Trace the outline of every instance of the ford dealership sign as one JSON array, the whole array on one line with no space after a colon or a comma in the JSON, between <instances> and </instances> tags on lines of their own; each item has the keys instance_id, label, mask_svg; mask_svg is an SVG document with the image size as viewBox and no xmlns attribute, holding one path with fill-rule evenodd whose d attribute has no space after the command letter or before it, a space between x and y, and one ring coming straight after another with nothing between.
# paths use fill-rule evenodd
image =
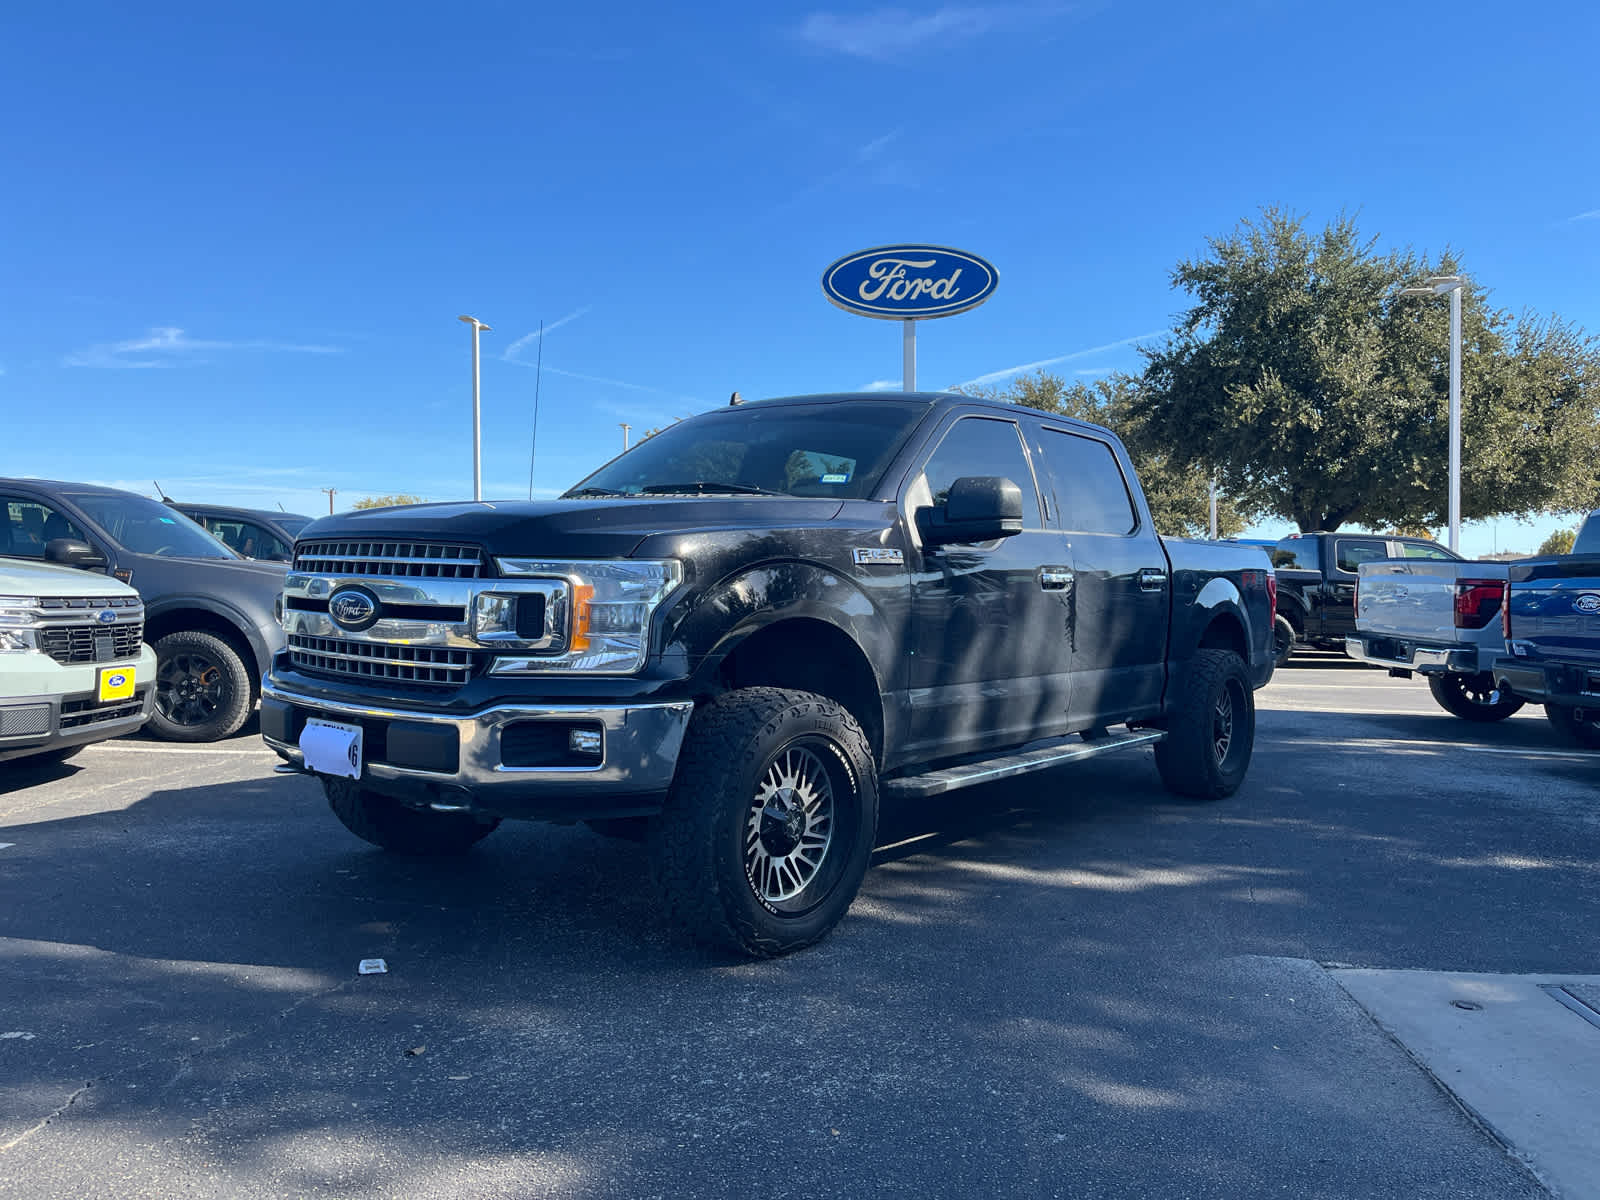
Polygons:
<instances>
[{"instance_id":1,"label":"ford dealership sign","mask_svg":"<svg viewBox=\"0 0 1600 1200\"><path fill-rule=\"evenodd\" d=\"M993 294L998 282L997 270L986 260L966 252L945 247L918 245L896 245L863 250L840 259L827 268L821 282L828 299L843 309L862 315L885 319L916 320L948 316L976 307Z\"/></svg>"}]
</instances>

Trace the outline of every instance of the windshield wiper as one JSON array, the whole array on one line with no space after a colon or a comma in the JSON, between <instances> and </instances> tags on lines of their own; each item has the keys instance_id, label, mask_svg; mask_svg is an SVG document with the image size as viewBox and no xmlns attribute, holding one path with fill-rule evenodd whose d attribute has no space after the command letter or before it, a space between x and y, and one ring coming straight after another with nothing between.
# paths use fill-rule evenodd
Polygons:
<instances>
[{"instance_id":1,"label":"windshield wiper","mask_svg":"<svg viewBox=\"0 0 1600 1200\"><path fill-rule=\"evenodd\" d=\"M779 496L785 493L749 484L700 480L690 482L649 485L641 489L641 494L708 494L723 493L730 494Z\"/></svg>"},{"instance_id":2,"label":"windshield wiper","mask_svg":"<svg viewBox=\"0 0 1600 1200\"><path fill-rule=\"evenodd\" d=\"M611 489L596 487L586 487L581 489L573 490L564 493L561 498L565 499L583 497L611 497L624 495Z\"/></svg>"}]
</instances>

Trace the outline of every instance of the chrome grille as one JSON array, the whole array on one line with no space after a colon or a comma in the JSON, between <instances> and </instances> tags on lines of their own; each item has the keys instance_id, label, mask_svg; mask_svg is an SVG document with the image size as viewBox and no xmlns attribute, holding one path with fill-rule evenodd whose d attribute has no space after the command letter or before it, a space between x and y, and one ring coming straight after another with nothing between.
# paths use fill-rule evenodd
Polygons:
<instances>
[{"instance_id":1,"label":"chrome grille","mask_svg":"<svg viewBox=\"0 0 1600 1200\"><path fill-rule=\"evenodd\" d=\"M472 673L472 652L467 650L413 645L368 642L294 634L289 634L287 641L291 661L301 669L318 673L433 686L459 686L466 683Z\"/></svg>"},{"instance_id":2,"label":"chrome grille","mask_svg":"<svg viewBox=\"0 0 1600 1200\"><path fill-rule=\"evenodd\" d=\"M91 624L51 625L38 630L39 647L57 662L64 664L108 662L137 657L142 639L143 621L110 624Z\"/></svg>"},{"instance_id":3,"label":"chrome grille","mask_svg":"<svg viewBox=\"0 0 1600 1200\"><path fill-rule=\"evenodd\" d=\"M293 571L328 576L471 579L479 577L481 570L481 554L477 547L437 542L316 540L296 543Z\"/></svg>"}]
</instances>

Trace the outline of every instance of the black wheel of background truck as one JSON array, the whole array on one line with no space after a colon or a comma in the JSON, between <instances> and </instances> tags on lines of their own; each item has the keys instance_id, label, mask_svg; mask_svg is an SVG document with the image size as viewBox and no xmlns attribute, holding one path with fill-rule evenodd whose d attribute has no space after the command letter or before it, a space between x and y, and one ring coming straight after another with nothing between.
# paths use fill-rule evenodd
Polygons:
<instances>
[{"instance_id":1,"label":"black wheel of background truck","mask_svg":"<svg viewBox=\"0 0 1600 1200\"><path fill-rule=\"evenodd\" d=\"M1429 673L1427 679L1429 688L1436 702L1447 711L1466 720L1487 723L1505 719L1523 707L1524 701L1514 696L1504 694L1495 699L1495 684L1492 675L1487 672L1467 674L1457 672Z\"/></svg>"},{"instance_id":2,"label":"black wheel of background truck","mask_svg":"<svg viewBox=\"0 0 1600 1200\"><path fill-rule=\"evenodd\" d=\"M482 820L468 813L431 811L411 808L394 799L360 787L356 780L322 777L322 784L331 809L348 830L368 842L399 854L421 857L444 857L462 854L498 827L500 819Z\"/></svg>"},{"instance_id":3,"label":"black wheel of background truck","mask_svg":"<svg viewBox=\"0 0 1600 1200\"><path fill-rule=\"evenodd\" d=\"M1546 704L1545 709L1547 717L1553 726L1566 738L1587 748L1600 749L1600 707L1578 707L1562 705Z\"/></svg>"},{"instance_id":4,"label":"black wheel of background truck","mask_svg":"<svg viewBox=\"0 0 1600 1200\"><path fill-rule=\"evenodd\" d=\"M1247 668L1239 656L1230 650L1199 649L1184 669L1182 682L1174 693L1175 711L1169 719L1167 737L1155 746L1156 763L1164 784L1172 792L1199 799L1216 800L1232 794L1243 782L1253 751L1256 712Z\"/></svg>"},{"instance_id":5,"label":"black wheel of background truck","mask_svg":"<svg viewBox=\"0 0 1600 1200\"><path fill-rule=\"evenodd\" d=\"M653 820L649 839L651 867L669 913L691 936L709 946L762 958L784 954L821 940L844 915L864 878L876 834L878 794L874 759L866 737L853 716L834 700L802 691L750 687L729 693L695 709L664 810Z\"/></svg>"},{"instance_id":6,"label":"black wheel of background truck","mask_svg":"<svg viewBox=\"0 0 1600 1200\"><path fill-rule=\"evenodd\" d=\"M160 739L184 742L211 742L234 734L247 720L253 703L251 678L239 654L226 641L212 634L195 631L181 631L166 635L155 644L157 667L155 706L146 728Z\"/></svg>"},{"instance_id":7,"label":"black wheel of background truck","mask_svg":"<svg viewBox=\"0 0 1600 1200\"><path fill-rule=\"evenodd\" d=\"M1273 649L1276 667L1280 668L1286 665L1293 651L1296 635L1292 625L1282 614L1275 617L1274 626Z\"/></svg>"}]
</instances>

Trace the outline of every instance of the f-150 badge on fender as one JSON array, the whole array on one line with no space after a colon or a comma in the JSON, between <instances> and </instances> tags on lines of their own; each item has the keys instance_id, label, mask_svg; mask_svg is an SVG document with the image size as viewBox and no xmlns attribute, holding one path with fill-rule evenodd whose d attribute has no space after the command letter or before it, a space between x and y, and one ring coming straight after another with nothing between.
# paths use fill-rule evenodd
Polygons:
<instances>
[{"instance_id":1,"label":"f-150 badge on fender","mask_svg":"<svg viewBox=\"0 0 1600 1200\"><path fill-rule=\"evenodd\" d=\"M877 547L859 548L853 550L854 562L858 565L904 565L904 552L899 549Z\"/></svg>"}]
</instances>

